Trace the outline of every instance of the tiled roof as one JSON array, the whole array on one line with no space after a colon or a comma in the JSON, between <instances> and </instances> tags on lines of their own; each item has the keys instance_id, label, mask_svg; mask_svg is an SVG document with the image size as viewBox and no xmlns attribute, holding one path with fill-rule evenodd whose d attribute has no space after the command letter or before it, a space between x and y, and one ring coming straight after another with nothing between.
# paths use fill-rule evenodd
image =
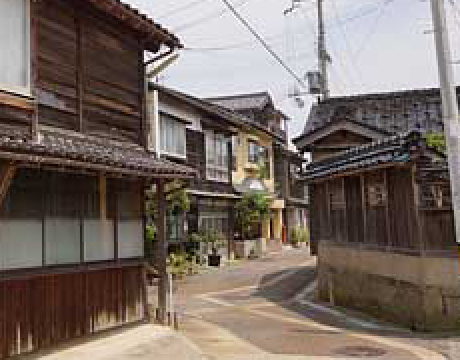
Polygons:
<instances>
[{"instance_id":1,"label":"tiled roof","mask_svg":"<svg viewBox=\"0 0 460 360\"><path fill-rule=\"evenodd\" d=\"M156 46L158 39L163 43L173 48L178 48L182 47L180 40L173 34L151 19L146 15L142 13L137 9L119 0L85 0L87 1L100 10L113 16L119 20L125 23L136 31L145 34L146 38L151 38L152 45ZM149 41L145 44L149 47Z\"/></svg>"},{"instance_id":2,"label":"tiled roof","mask_svg":"<svg viewBox=\"0 0 460 360\"><path fill-rule=\"evenodd\" d=\"M184 93L177 90L173 89L151 82L149 85L149 90L157 90L161 93L162 92L178 99L190 105L200 109L205 112L223 119L229 121L232 125L239 126L243 125L245 122L244 117L241 115L232 111L209 102Z\"/></svg>"},{"instance_id":3,"label":"tiled roof","mask_svg":"<svg viewBox=\"0 0 460 360\"><path fill-rule=\"evenodd\" d=\"M251 109L259 110L263 110L267 104L272 102L269 92L260 92L258 93L242 94L238 95L218 97L213 97L205 99L210 102L231 110L236 111L253 110Z\"/></svg>"},{"instance_id":4,"label":"tiled roof","mask_svg":"<svg viewBox=\"0 0 460 360\"><path fill-rule=\"evenodd\" d=\"M237 111L222 106L208 99L200 99L195 97L173 89L165 87L156 83L149 83L149 90L158 90L185 102L213 115L228 121L233 125L238 127L245 126L254 127L280 140L285 141L284 136L263 125L256 122L251 119L244 114Z\"/></svg>"},{"instance_id":5,"label":"tiled roof","mask_svg":"<svg viewBox=\"0 0 460 360\"><path fill-rule=\"evenodd\" d=\"M408 162L412 160L412 153L415 147L420 147L423 143L421 132L414 131L410 131L374 142L353 148L340 153L334 157L313 163L302 172L302 180L312 181L350 171L363 170L385 164L392 164Z\"/></svg>"},{"instance_id":6,"label":"tiled roof","mask_svg":"<svg viewBox=\"0 0 460 360\"><path fill-rule=\"evenodd\" d=\"M193 178L196 174L196 170L162 159L158 159L140 147L117 144L107 141L90 138L83 135L70 135L53 132L43 131L40 137L40 141L34 141L24 135L15 134L11 135L4 134L0 135L0 158L46 165L53 165L108 172L145 177L161 177L168 178L183 177Z\"/></svg>"},{"instance_id":7,"label":"tiled roof","mask_svg":"<svg viewBox=\"0 0 460 360\"><path fill-rule=\"evenodd\" d=\"M304 128L303 135L309 134L333 122L346 119L394 134L412 130L424 132L439 132L443 130L442 115L442 107L439 89L425 89L375 94L371 94L331 98L313 106Z\"/></svg>"}]
</instances>

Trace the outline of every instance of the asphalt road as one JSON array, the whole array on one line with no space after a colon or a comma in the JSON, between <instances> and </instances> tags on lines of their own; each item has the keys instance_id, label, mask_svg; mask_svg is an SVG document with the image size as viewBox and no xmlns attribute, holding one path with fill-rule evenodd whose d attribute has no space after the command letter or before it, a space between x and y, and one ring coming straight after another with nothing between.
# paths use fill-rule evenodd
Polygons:
<instances>
[{"instance_id":1,"label":"asphalt road","mask_svg":"<svg viewBox=\"0 0 460 360\"><path fill-rule=\"evenodd\" d=\"M236 360L241 359L330 359L425 360L460 359L460 339L453 337L416 334L366 318L356 313L346 313L314 301L315 260L302 250L289 250L257 260L243 262L217 270L211 270L206 273L189 277L184 281L176 285L175 304L180 314L180 330L200 348L208 359Z\"/></svg>"}]
</instances>

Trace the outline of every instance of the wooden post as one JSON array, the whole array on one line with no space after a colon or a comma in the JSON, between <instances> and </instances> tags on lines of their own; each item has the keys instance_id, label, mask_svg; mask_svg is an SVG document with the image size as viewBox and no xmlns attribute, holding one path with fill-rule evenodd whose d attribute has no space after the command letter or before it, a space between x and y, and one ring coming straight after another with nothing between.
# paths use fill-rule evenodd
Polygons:
<instances>
[{"instance_id":1,"label":"wooden post","mask_svg":"<svg viewBox=\"0 0 460 360\"><path fill-rule=\"evenodd\" d=\"M384 175L384 180L385 200L385 210L386 222L387 242L386 246L389 247L393 245L391 239L390 217L389 200L389 190L388 173L388 169L383 169Z\"/></svg>"},{"instance_id":2,"label":"wooden post","mask_svg":"<svg viewBox=\"0 0 460 360\"><path fill-rule=\"evenodd\" d=\"M156 184L157 208L156 216L155 220L156 224L156 239L155 243L156 247L155 254L155 267L157 268L160 279L159 278L158 295L158 320L162 326L166 324L167 291L168 286L167 269L167 265L166 261L167 259L166 236L166 199L164 189L165 187L164 180L158 180Z\"/></svg>"},{"instance_id":3,"label":"wooden post","mask_svg":"<svg viewBox=\"0 0 460 360\"><path fill-rule=\"evenodd\" d=\"M368 231L367 230L367 203L366 194L365 179L364 175L361 175L360 177L361 183L362 199L362 203L363 223L363 243L367 243L368 242L367 235Z\"/></svg>"},{"instance_id":4,"label":"wooden post","mask_svg":"<svg viewBox=\"0 0 460 360\"><path fill-rule=\"evenodd\" d=\"M83 133L84 131L83 103L84 91L84 86L83 63L83 48L82 15L80 11L77 11L75 17L77 44L77 69L76 73L77 89L77 106L78 126L78 130Z\"/></svg>"},{"instance_id":5,"label":"wooden post","mask_svg":"<svg viewBox=\"0 0 460 360\"><path fill-rule=\"evenodd\" d=\"M3 201L9 189L17 169L16 164L12 163L10 163L2 170L4 171L0 171L0 208L2 207Z\"/></svg>"},{"instance_id":6,"label":"wooden post","mask_svg":"<svg viewBox=\"0 0 460 360\"><path fill-rule=\"evenodd\" d=\"M342 230L345 237L342 241L348 243L350 242L350 237L348 231L348 222L347 207L346 192L346 188L345 177L342 177L342 183L341 181L342 191L343 206L344 222L344 227Z\"/></svg>"},{"instance_id":7,"label":"wooden post","mask_svg":"<svg viewBox=\"0 0 460 360\"><path fill-rule=\"evenodd\" d=\"M32 116L31 129L31 134L33 139L37 141L39 140L39 125L38 110L39 106L37 93L36 89L38 88L38 48L39 36L38 32L39 26L39 17L41 10L42 5L40 1L30 1L30 16L31 18L30 31L30 85L32 90L32 94L34 98L34 111Z\"/></svg>"}]
</instances>

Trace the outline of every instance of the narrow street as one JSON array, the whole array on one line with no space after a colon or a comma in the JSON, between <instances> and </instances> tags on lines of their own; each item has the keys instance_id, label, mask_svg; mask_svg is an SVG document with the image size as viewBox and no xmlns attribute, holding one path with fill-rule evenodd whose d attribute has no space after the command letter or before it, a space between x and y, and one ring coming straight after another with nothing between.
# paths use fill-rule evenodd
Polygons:
<instances>
[{"instance_id":1,"label":"narrow street","mask_svg":"<svg viewBox=\"0 0 460 360\"><path fill-rule=\"evenodd\" d=\"M405 359L456 359L453 354L458 352L458 339L415 334L364 318L359 314L343 313L324 304L315 303L313 298L316 260L302 250L291 250L278 254L274 254L262 259L243 262L217 270L210 270L206 273L189 277L178 285L175 297L177 310L180 314L180 331L199 347L207 359L384 359L390 360Z\"/></svg>"}]
</instances>

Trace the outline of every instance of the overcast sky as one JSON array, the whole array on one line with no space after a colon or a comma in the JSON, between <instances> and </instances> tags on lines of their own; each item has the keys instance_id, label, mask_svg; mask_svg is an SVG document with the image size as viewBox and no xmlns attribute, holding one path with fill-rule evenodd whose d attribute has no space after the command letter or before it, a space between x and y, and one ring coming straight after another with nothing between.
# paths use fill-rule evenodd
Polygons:
<instances>
[{"instance_id":1,"label":"overcast sky","mask_svg":"<svg viewBox=\"0 0 460 360\"><path fill-rule=\"evenodd\" d=\"M305 108L299 108L288 96L288 92L296 82L262 47L225 7L221 0L129 0L129 2L178 35L187 49L182 51L180 59L163 73L162 83L199 97L224 95L267 90L272 94L278 107L291 117L289 129L291 139L302 131L313 97L305 97ZM432 28L429 0L325 0L325 8L327 48L333 60L330 68L331 96L430 87L438 87L438 80L433 35L429 32ZM291 6L291 0L230 0L257 31L299 76L317 68L316 51L316 9L314 0L306 0L302 7L286 16L282 12ZM445 0L448 7L453 61L460 60L460 12L456 13L449 0ZM460 0L455 0L459 10Z\"/></svg>"}]
</instances>

